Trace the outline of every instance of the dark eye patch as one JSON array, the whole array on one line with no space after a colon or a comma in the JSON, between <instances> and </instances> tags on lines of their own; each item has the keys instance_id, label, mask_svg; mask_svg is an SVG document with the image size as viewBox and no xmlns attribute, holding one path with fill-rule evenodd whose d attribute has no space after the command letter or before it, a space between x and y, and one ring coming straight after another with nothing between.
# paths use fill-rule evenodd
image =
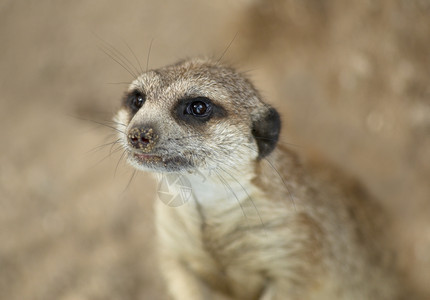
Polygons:
<instances>
[{"instance_id":1,"label":"dark eye patch","mask_svg":"<svg viewBox=\"0 0 430 300\"><path fill-rule=\"evenodd\" d=\"M146 100L146 95L140 91L136 90L130 92L125 95L123 101L123 105L130 109L133 114L135 114L144 104Z\"/></svg>"},{"instance_id":2,"label":"dark eye patch","mask_svg":"<svg viewBox=\"0 0 430 300\"><path fill-rule=\"evenodd\" d=\"M206 97L194 97L190 98L180 99L177 104L173 110L173 117L177 119L193 125L203 124L213 118L220 118L226 116L227 114L224 108L216 104L210 99Z\"/></svg>"}]
</instances>

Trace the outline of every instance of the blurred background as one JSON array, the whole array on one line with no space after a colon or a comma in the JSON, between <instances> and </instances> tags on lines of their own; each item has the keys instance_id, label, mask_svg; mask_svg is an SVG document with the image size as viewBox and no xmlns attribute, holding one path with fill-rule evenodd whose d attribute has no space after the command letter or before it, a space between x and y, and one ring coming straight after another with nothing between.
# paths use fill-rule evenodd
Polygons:
<instances>
[{"instance_id":1,"label":"blurred background","mask_svg":"<svg viewBox=\"0 0 430 300\"><path fill-rule=\"evenodd\" d=\"M133 171L120 160L120 153L110 154L110 146L99 147L114 140L114 131L95 122L109 123L132 76L111 57L127 56L129 68L157 68L183 58L199 55L218 57L246 72L268 101L283 113L283 141L300 145L299 152L328 160L361 180L395 220L392 240L396 244L400 261L416 289L430 296L430 131L430 0L366 0L344 1L301 0L179 1L21 1L1 0L0 8L0 299L68 300L97 299L166 299L155 259L153 209L156 181L139 172L130 182Z\"/></svg>"}]
</instances>

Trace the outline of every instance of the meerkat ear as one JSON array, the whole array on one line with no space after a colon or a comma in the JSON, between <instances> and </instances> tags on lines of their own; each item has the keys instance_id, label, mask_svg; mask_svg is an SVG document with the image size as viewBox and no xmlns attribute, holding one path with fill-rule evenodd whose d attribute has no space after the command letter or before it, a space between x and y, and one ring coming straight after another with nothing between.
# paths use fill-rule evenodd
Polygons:
<instances>
[{"instance_id":1,"label":"meerkat ear","mask_svg":"<svg viewBox=\"0 0 430 300\"><path fill-rule=\"evenodd\" d=\"M281 122L280 117L277 111L273 108L269 107L265 114L261 114L253 120L252 128L252 132L253 136L256 141L258 148L259 155L258 156L258 160L268 155L273 151L277 144L281 127Z\"/></svg>"}]
</instances>

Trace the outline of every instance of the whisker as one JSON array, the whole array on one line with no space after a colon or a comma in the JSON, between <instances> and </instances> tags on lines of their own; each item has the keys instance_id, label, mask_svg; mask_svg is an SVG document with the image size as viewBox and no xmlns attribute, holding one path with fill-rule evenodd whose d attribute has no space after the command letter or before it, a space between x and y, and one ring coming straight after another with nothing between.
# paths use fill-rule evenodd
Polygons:
<instances>
[{"instance_id":1,"label":"whisker","mask_svg":"<svg viewBox=\"0 0 430 300\"><path fill-rule=\"evenodd\" d=\"M103 144L95 147L87 151L86 154L101 150L103 148L110 145L114 145L120 142L121 138L120 138L116 140L115 141Z\"/></svg>"},{"instance_id":2,"label":"whisker","mask_svg":"<svg viewBox=\"0 0 430 300\"><path fill-rule=\"evenodd\" d=\"M239 72L238 73L238 74L243 75L251 74L251 73L256 71L256 69L245 69L247 70L243 70Z\"/></svg>"},{"instance_id":3,"label":"whisker","mask_svg":"<svg viewBox=\"0 0 430 300\"><path fill-rule=\"evenodd\" d=\"M114 173L114 178L115 178L117 173L118 167L121 161L127 152L127 149L125 149L121 155L116 165Z\"/></svg>"},{"instance_id":4,"label":"whisker","mask_svg":"<svg viewBox=\"0 0 430 300\"><path fill-rule=\"evenodd\" d=\"M80 117L74 116L70 116L76 119L78 119L84 121L90 122L106 127L114 130L120 133L124 134L126 133L122 131L113 126L97 121L90 119L88 119ZM126 126L125 124L119 123L115 123L115 121L105 121L108 123L114 123L119 125Z\"/></svg>"},{"instance_id":5,"label":"whisker","mask_svg":"<svg viewBox=\"0 0 430 300\"><path fill-rule=\"evenodd\" d=\"M98 161L93 165L89 168L91 169L96 167L108 158L112 156L114 154L124 148L123 147L121 144L121 146L117 148L113 151L108 154Z\"/></svg>"},{"instance_id":6,"label":"whisker","mask_svg":"<svg viewBox=\"0 0 430 300\"><path fill-rule=\"evenodd\" d=\"M98 48L106 55L109 57L118 64L126 70L132 77L134 80L137 76L137 74L134 74L128 67L126 63L124 63L122 59L115 56L114 54L110 53L106 50L99 46Z\"/></svg>"},{"instance_id":7,"label":"whisker","mask_svg":"<svg viewBox=\"0 0 430 300\"><path fill-rule=\"evenodd\" d=\"M241 188L246 194L248 198L251 202L258 216L262 226L265 228L265 225L262 218L260 213L252 197L251 196L241 183L233 176L228 172L221 167L219 165L218 168L231 177L235 182L239 184ZM265 234L266 232L264 228Z\"/></svg>"},{"instance_id":8,"label":"whisker","mask_svg":"<svg viewBox=\"0 0 430 300\"><path fill-rule=\"evenodd\" d=\"M149 64L150 55L152 47L153 41L154 40L152 37L150 44L147 56L146 67L146 72L148 72Z\"/></svg>"},{"instance_id":9,"label":"whisker","mask_svg":"<svg viewBox=\"0 0 430 300\"><path fill-rule=\"evenodd\" d=\"M127 127L127 124L122 123L114 120L110 120L105 122L110 123L111 123L122 126Z\"/></svg>"},{"instance_id":10,"label":"whisker","mask_svg":"<svg viewBox=\"0 0 430 300\"><path fill-rule=\"evenodd\" d=\"M124 39L123 41L131 53L134 58L138 64L140 69L140 74L144 73L143 69L142 68L141 64L139 60L134 52L127 42Z\"/></svg>"},{"instance_id":11,"label":"whisker","mask_svg":"<svg viewBox=\"0 0 430 300\"><path fill-rule=\"evenodd\" d=\"M303 148L303 146L296 144L280 141L277 139L273 139L265 137L255 136L253 136L257 139L263 140L274 141L280 144L286 145L298 148Z\"/></svg>"},{"instance_id":12,"label":"whisker","mask_svg":"<svg viewBox=\"0 0 430 300\"><path fill-rule=\"evenodd\" d=\"M136 78L139 73L139 71L131 61L121 52L117 49L110 43L100 37L101 36L96 35L96 36L102 43L105 49L108 51L118 59L124 64L131 69L128 70L134 69ZM124 39L123 42L125 43Z\"/></svg>"},{"instance_id":13,"label":"whisker","mask_svg":"<svg viewBox=\"0 0 430 300\"><path fill-rule=\"evenodd\" d=\"M298 210L296 209L296 205L294 199L294 198L283 177L277 169L270 160L266 157L264 157L263 160L265 160L270 166L277 174L281 180L287 191L288 192L291 203L293 204L294 210ZM251 150L257 152L257 153L259 152L255 150L248 146L244 145L243 145Z\"/></svg>"},{"instance_id":14,"label":"whisker","mask_svg":"<svg viewBox=\"0 0 430 300\"><path fill-rule=\"evenodd\" d=\"M117 143L113 144L112 144L109 151L110 154L114 153L118 148L117 147L114 151L113 149L116 144ZM122 138L117 139L120 141L118 142L120 146L121 147L125 149L125 146L121 143L122 139Z\"/></svg>"},{"instance_id":15,"label":"whisker","mask_svg":"<svg viewBox=\"0 0 430 300\"><path fill-rule=\"evenodd\" d=\"M236 194L229 184L228 183L217 171L218 170L213 170L220 181L224 186L228 188L231 193L233 194L236 199L236 200L242 211L243 216L247 219L247 216L244 209L242 204L238 198Z\"/></svg>"},{"instance_id":16,"label":"whisker","mask_svg":"<svg viewBox=\"0 0 430 300\"><path fill-rule=\"evenodd\" d=\"M127 185L123 191L122 193L125 193L131 184L131 183L135 176L137 172L137 169L134 169L134 170L131 177L130 178Z\"/></svg>"},{"instance_id":17,"label":"whisker","mask_svg":"<svg viewBox=\"0 0 430 300\"><path fill-rule=\"evenodd\" d=\"M228 45L221 55L217 61L218 62L222 61L221 60L227 52L236 38L238 34L238 32L236 32L233 38Z\"/></svg>"}]
</instances>

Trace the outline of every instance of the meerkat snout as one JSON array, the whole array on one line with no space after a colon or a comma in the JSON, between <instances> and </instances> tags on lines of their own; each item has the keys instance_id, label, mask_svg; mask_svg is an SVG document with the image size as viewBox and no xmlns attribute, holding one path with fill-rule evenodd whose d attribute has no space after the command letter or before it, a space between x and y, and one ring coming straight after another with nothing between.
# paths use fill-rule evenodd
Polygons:
<instances>
[{"instance_id":1,"label":"meerkat snout","mask_svg":"<svg viewBox=\"0 0 430 300\"><path fill-rule=\"evenodd\" d=\"M141 126L137 127L133 127L129 132L128 137L127 135L129 145L134 149L139 150L143 152L149 152L157 142L158 138L158 136L155 132L153 128L145 126Z\"/></svg>"}]
</instances>

